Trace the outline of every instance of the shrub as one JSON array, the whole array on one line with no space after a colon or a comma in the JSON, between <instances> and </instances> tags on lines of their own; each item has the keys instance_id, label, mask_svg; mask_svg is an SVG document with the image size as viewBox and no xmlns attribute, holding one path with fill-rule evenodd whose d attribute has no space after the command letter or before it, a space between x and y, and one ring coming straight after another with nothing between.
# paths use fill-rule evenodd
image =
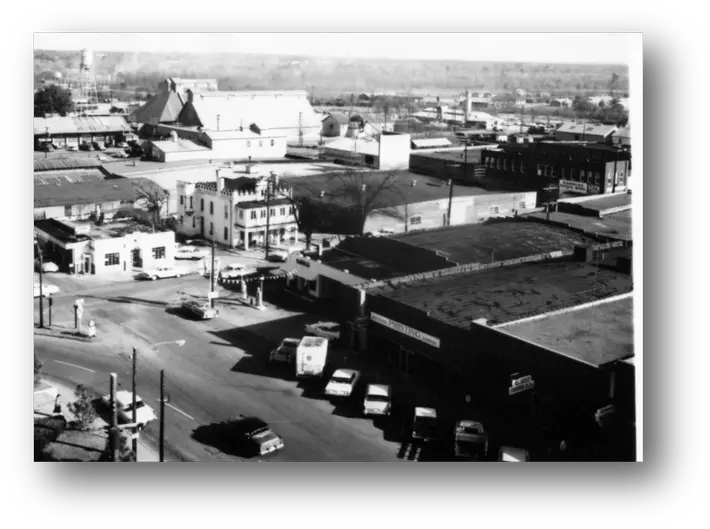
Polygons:
<instances>
[{"instance_id":1,"label":"shrub","mask_svg":"<svg viewBox=\"0 0 710 529\"><path fill-rule=\"evenodd\" d=\"M85 386L81 384L76 386L74 393L76 400L68 405L69 411L73 413L76 417L76 426L81 430L86 430L93 424L96 419L97 415L93 405L91 396Z\"/></svg>"}]
</instances>

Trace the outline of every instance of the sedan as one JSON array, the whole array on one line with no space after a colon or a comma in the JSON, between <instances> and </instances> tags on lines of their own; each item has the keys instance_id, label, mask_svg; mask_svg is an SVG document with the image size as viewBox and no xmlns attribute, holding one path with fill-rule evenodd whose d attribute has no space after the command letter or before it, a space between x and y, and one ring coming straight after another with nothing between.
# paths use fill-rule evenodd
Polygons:
<instances>
[{"instance_id":1,"label":"sedan","mask_svg":"<svg viewBox=\"0 0 710 529\"><path fill-rule=\"evenodd\" d=\"M184 259L197 260L202 259L208 257L209 252L207 250L198 248L193 246L180 246L176 248L175 255L175 259Z\"/></svg>"},{"instance_id":2,"label":"sedan","mask_svg":"<svg viewBox=\"0 0 710 529\"><path fill-rule=\"evenodd\" d=\"M133 419L133 392L123 390L116 392L116 400L117 414L120 420L130 423ZM155 411L138 396L136 394L136 416L138 428L140 429L157 418ZM109 394L101 398L103 403L110 407L111 400Z\"/></svg>"},{"instance_id":3,"label":"sedan","mask_svg":"<svg viewBox=\"0 0 710 529\"><path fill-rule=\"evenodd\" d=\"M285 250L270 250L268 260L270 262L286 262L289 256L289 252Z\"/></svg>"},{"instance_id":4,"label":"sedan","mask_svg":"<svg viewBox=\"0 0 710 529\"><path fill-rule=\"evenodd\" d=\"M306 334L326 338L331 341L335 341L339 339L341 333L340 328L340 324L333 322L319 322L312 324L307 324L305 327Z\"/></svg>"},{"instance_id":5,"label":"sedan","mask_svg":"<svg viewBox=\"0 0 710 529\"><path fill-rule=\"evenodd\" d=\"M337 369L334 373L327 385L324 392L326 396L343 397L350 397L354 392L361 375L359 371L348 369Z\"/></svg>"},{"instance_id":6,"label":"sedan","mask_svg":"<svg viewBox=\"0 0 710 529\"><path fill-rule=\"evenodd\" d=\"M118 146L116 147L125 149L129 148L129 146L126 142L121 142L116 145Z\"/></svg>"},{"instance_id":7,"label":"sedan","mask_svg":"<svg viewBox=\"0 0 710 529\"><path fill-rule=\"evenodd\" d=\"M58 265L50 261L44 261L41 266L42 272L52 273L60 271ZM36 259L35 264L36 269L39 270L40 268L40 261Z\"/></svg>"},{"instance_id":8,"label":"sedan","mask_svg":"<svg viewBox=\"0 0 710 529\"><path fill-rule=\"evenodd\" d=\"M181 277L182 273L181 271L175 268L171 267L156 267L156 268L143 271L139 275L140 278L154 280L173 277L177 278Z\"/></svg>"},{"instance_id":9,"label":"sedan","mask_svg":"<svg viewBox=\"0 0 710 529\"><path fill-rule=\"evenodd\" d=\"M129 155L125 152L117 152L113 154L112 155L113 158L117 158L124 159L129 157Z\"/></svg>"},{"instance_id":10,"label":"sedan","mask_svg":"<svg viewBox=\"0 0 710 529\"><path fill-rule=\"evenodd\" d=\"M370 384L367 388L363 406L363 415L388 416L391 412L391 393L390 386L378 384Z\"/></svg>"},{"instance_id":11,"label":"sedan","mask_svg":"<svg viewBox=\"0 0 710 529\"><path fill-rule=\"evenodd\" d=\"M281 363L290 365L294 363L297 349L301 342L301 339L291 338L285 338L278 347L270 352L268 360L269 364Z\"/></svg>"},{"instance_id":12,"label":"sedan","mask_svg":"<svg viewBox=\"0 0 710 529\"><path fill-rule=\"evenodd\" d=\"M269 428L268 424L256 417L241 417L243 418L229 420L228 424L232 432L234 439L241 448L250 455L257 455L262 456L284 448L284 440Z\"/></svg>"},{"instance_id":13,"label":"sedan","mask_svg":"<svg viewBox=\"0 0 710 529\"><path fill-rule=\"evenodd\" d=\"M184 311L189 314L200 319L206 320L207 319L211 319L217 316L217 310L211 307L209 302L201 301L191 300L183 302L181 306Z\"/></svg>"},{"instance_id":14,"label":"sedan","mask_svg":"<svg viewBox=\"0 0 710 529\"><path fill-rule=\"evenodd\" d=\"M437 440L439 436L439 420L437 412L435 409L426 407L415 407L411 434L412 438L418 440L426 442Z\"/></svg>"},{"instance_id":15,"label":"sedan","mask_svg":"<svg viewBox=\"0 0 710 529\"><path fill-rule=\"evenodd\" d=\"M244 276L255 272L255 269L250 269L246 267L246 265L236 263L225 266L219 273L220 277L233 279L234 278L240 278Z\"/></svg>"},{"instance_id":16,"label":"sedan","mask_svg":"<svg viewBox=\"0 0 710 529\"><path fill-rule=\"evenodd\" d=\"M67 145L66 148L66 150L72 152L77 151L79 150L77 146L75 145Z\"/></svg>"},{"instance_id":17,"label":"sedan","mask_svg":"<svg viewBox=\"0 0 710 529\"><path fill-rule=\"evenodd\" d=\"M56 285L46 284L42 283L42 297L48 297L54 294L58 294L60 290ZM35 282L34 287L34 297L40 297L40 284Z\"/></svg>"}]
</instances>

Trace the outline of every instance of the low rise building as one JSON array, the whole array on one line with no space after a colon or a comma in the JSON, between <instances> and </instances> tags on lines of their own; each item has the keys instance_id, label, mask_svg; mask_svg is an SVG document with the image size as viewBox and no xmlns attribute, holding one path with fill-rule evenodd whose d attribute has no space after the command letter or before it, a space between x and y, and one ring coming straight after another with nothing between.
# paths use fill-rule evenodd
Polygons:
<instances>
[{"instance_id":1,"label":"low rise building","mask_svg":"<svg viewBox=\"0 0 710 529\"><path fill-rule=\"evenodd\" d=\"M343 137L328 143L323 150L323 157L342 163L367 167L380 170L405 169L409 166L409 157L411 150L411 135L400 133L384 133L374 136L359 133L352 137Z\"/></svg>"},{"instance_id":2,"label":"low rise building","mask_svg":"<svg viewBox=\"0 0 710 529\"><path fill-rule=\"evenodd\" d=\"M40 144L49 140L58 148L68 146L78 147L82 144L94 142L118 143L126 140L132 133L131 127L123 116L103 116L99 117L86 116L82 117L63 117L35 118L33 123L35 148L39 148Z\"/></svg>"},{"instance_id":3,"label":"low rise building","mask_svg":"<svg viewBox=\"0 0 710 529\"><path fill-rule=\"evenodd\" d=\"M152 268L158 266L170 266L174 265L175 243L175 233L171 231L154 232L151 227L132 220L126 220L102 223L85 220L61 220L51 218L35 221L34 227L35 235L44 249L45 259L55 262L62 272L100 275L114 272L125 273L128 278L134 268Z\"/></svg>"},{"instance_id":4,"label":"low rise building","mask_svg":"<svg viewBox=\"0 0 710 529\"><path fill-rule=\"evenodd\" d=\"M605 125L590 123L586 123L566 122L556 129L555 134L555 138L559 141L581 141L605 143L611 143L612 136L618 127L611 125Z\"/></svg>"}]
</instances>

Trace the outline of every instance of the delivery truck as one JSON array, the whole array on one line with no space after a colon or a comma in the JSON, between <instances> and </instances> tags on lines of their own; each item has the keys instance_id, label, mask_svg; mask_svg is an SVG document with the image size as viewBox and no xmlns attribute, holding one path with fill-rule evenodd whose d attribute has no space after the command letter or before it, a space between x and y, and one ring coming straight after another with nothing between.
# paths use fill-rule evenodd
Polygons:
<instances>
[{"instance_id":1,"label":"delivery truck","mask_svg":"<svg viewBox=\"0 0 710 529\"><path fill-rule=\"evenodd\" d=\"M301 341L296 350L296 378L318 378L323 375L327 360L328 346L328 341L326 338L311 336L306 336Z\"/></svg>"}]
</instances>

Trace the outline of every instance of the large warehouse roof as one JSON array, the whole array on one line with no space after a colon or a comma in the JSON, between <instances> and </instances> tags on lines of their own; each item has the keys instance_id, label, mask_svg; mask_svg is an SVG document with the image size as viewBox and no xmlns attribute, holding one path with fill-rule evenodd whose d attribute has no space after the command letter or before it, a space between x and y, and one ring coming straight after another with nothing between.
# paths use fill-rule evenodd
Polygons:
<instances>
[{"instance_id":1,"label":"large warehouse roof","mask_svg":"<svg viewBox=\"0 0 710 529\"><path fill-rule=\"evenodd\" d=\"M103 116L99 117L89 116L84 117L66 117L34 118L34 136L44 136L48 133L52 135L81 134L92 134L127 132L132 132L130 127L123 116Z\"/></svg>"},{"instance_id":2,"label":"large warehouse roof","mask_svg":"<svg viewBox=\"0 0 710 529\"><path fill-rule=\"evenodd\" d=\"M161 92L155 95L142 106L137 109L130 114L130 118L137 123L152 124L154 119L161 123L171 123L177 121L179 115L183 107L184 103L181 97L174 91Z\"/></svg>"},{"instance_id":3,"label":"large warehouse roof","mask_svg":"<svg viewBox=\"0 0 710 529\"><path fill-rule=\"evenodd\" d=\"M36 185L34 191L34 207L46 207L124 201L135 201L138 197L137 188L142 187L147 190L157 187L155 183L145 178L119 179L70 183L58 185Z\"/></svg>"}]
</instances>

